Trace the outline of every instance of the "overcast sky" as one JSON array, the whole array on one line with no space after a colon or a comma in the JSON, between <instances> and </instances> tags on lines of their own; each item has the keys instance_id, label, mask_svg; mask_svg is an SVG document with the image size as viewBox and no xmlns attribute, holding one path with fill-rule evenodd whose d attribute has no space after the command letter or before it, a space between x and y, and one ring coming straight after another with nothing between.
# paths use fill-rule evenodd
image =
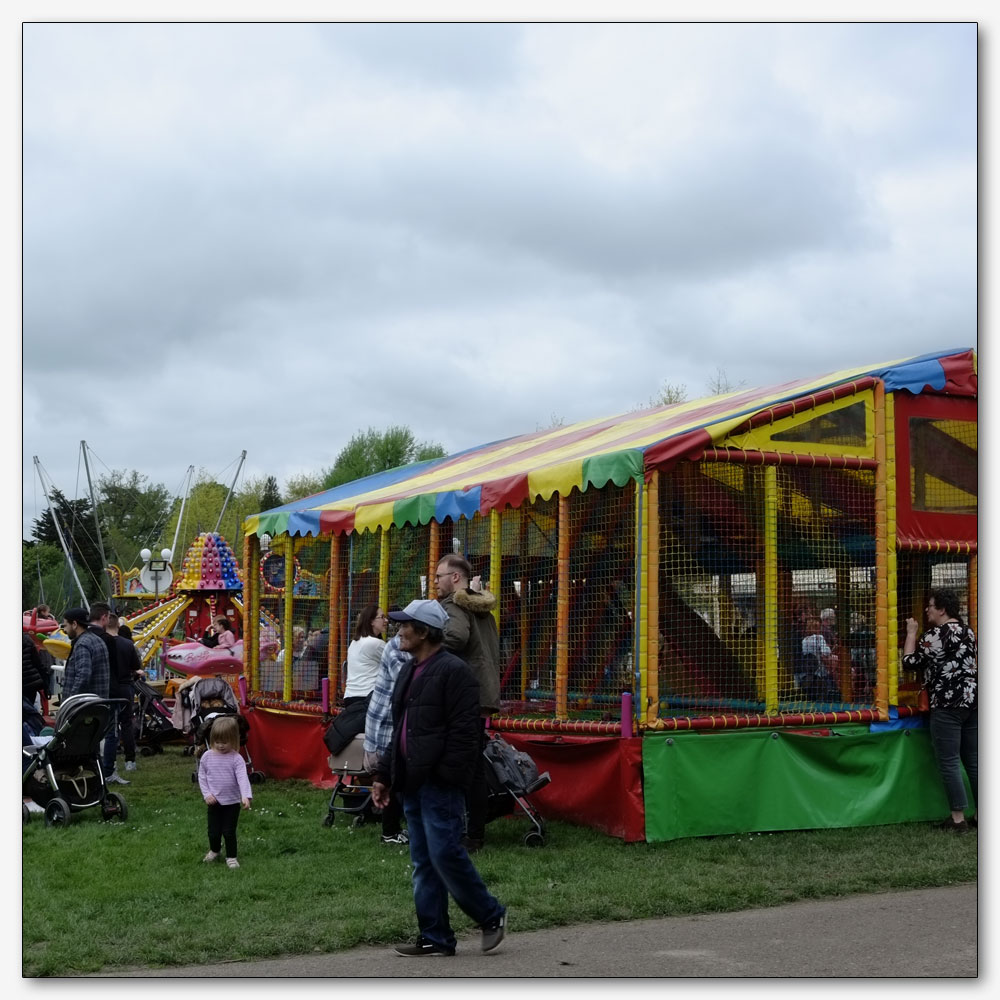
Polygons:
<instances>
[{"instance_id":1,"label":"overcast sky","mask_svg":"<svg viewBox=\"0 0 1000 1000\"><path fill-rule=\"evenodd\" d=\"M93 473L134 468L177 494L189 464L228 484L245 449L244 477L320 472L357 430L401 423L451 452L541 427L621 412L647 403L664 380L700 397L720 367L733 382L760 385L941 349L976 345L977 30L975 24L33 24L23 30L23 527L25 536L44 505L31 457L69 497L87 494L78 443L84 439L99 459Z\"/></svg>"}]
</instances>

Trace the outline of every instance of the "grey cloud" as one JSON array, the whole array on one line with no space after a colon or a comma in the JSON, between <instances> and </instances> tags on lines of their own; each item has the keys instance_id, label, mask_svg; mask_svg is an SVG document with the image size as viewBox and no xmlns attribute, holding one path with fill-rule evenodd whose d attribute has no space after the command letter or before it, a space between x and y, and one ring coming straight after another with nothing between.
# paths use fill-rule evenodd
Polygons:
<instances>
[{"instance_id":1,"label":"grey cloud","mask_svg":"<svg viewBox=\"0 0 1000 1000\"><path fill-rule=\"evenodd\" d=\"M345 24L323 26L321 36L330 47L379 77L407 84L421 84L434 87L448 87L465 92L482 88L491 89L509 82L517 69L516 46L522 27L511 24L431 24L427 23L365 24Z\"/></svg>"},{"instance_id":2,"label":"grey cloud","mask_svg":"<svg viewBox=\"0 0 1000 1000\"><path fill-rule=\"evenodd\" d=\"M760 385L970 341L975 337L975 37L943 26L765 25L741 32L718 26L637 25L616 32L583 25L28 25L25 30L24 229L25 497L31 496L30 454L39 454L61 487L74 488L78 439L86 438L111 466L137 468L173 489L189 463L212 470L247 447L247 475L320 470L357 429L402 422L453 451L546 425L553 414L569 422L642 405L663 381L684 382L696 397L719 366L734 380ZM684 107L693 101L682 138L661 106ZM469 403L459 417L441 398L452 387ZM617 158L616 136L631 145Z\"/></svg>"}]
</instances>

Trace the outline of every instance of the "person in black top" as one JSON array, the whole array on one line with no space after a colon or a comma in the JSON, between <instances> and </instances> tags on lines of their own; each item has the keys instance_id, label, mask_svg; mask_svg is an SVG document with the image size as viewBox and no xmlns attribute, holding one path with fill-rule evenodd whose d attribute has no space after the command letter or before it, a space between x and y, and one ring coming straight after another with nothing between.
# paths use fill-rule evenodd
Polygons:
<instances>
[{"instance_id":1,"label":"person in black top","mask_svg":"<svg viewBox=\"0 0 1000 1000\"><path fill-rule=\"evenodd\" d=\"M117 639L106 630L112 614L110 606L102 602L96 602L90 605L88 631L94 634L104 642L107 648L109 665L109 699L118 699L123 697L119 677L118 648ZM102 763L106 783L129 784L127 780L120 777L116 771L116 758L118 746L118 710L122 706L113 706L116 710L114 719L105 736Z\"/></svg>"},{"instance_id":2,"label":"person in black top","mask_svg":"<svg viewBox=\"0 0 1000 1000\"><path fill-rule=\"evenodd\" d=\"M120 707L118 713L118 725L126 763L125 771L136 771L136 746L133 716L134 712L134 691L133 682L144 674L140 657L132 638L129 626L123 623L117 615L111 614L108 620L107 633L115 639L118 666L117 687L118 693L111 696L123 699L125 704Z\"/></svg>"},{"instance_id":3,"label":"person in black top","mask_svg":"<svg viewBox=\"0 0 1000 1000\"><path fill-rule=\"evenodd\" d=\"M23 699L34 705L38 694L47 690L47 678L37 648L31 638L27 633L22 632L22 689Z\"/></svg>"},{"instance_id":4,"label":"person in black top","mask_svg":"<svg viewBox=\"0 0 1000 1000\"><path fill-rule=\"evenodd\" d=\"M940 825L943 830L962 834L977 826L977 815L966 821L965 812L969 805L961 771L962 764L968 776L975 810L978 806L978 667L976 638L971 628L960 619L958 597L952 590L938 589L931 592L924 614L930 627L918 640L919 624L913 617L908 619L902 660L905 667L920 671L928 694L930 708L929 729L938 767L950 805L951 816Z\"/></svg>"}]
</instances>

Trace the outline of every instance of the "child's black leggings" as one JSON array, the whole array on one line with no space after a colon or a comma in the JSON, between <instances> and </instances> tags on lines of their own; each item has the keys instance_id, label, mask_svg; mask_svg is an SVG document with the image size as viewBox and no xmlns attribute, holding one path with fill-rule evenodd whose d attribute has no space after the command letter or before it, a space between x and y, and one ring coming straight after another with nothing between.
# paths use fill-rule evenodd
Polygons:
<instances>
[{"instance_id":1,"label":"child's black leggings","mask_svg":"<svg viewBox=\"0 0 1000 1000\"><path fill-rule=\"evenodd\" d=\"M225 838L226 858L237 858L237 841L236 830L242 804L238 802L230 805L215 804L207 806L207 817L208 837L210 850L219 853L223 837Z\"/></svg>"}]
</instances>

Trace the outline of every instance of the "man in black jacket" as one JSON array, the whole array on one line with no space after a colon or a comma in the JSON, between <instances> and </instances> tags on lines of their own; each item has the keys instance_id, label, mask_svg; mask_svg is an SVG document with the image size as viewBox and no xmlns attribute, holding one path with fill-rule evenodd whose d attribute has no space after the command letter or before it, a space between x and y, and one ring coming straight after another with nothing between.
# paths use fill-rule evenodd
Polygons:
<instances>
[{"instance_id":1,"label":"man in black jacket","mask_svg":"<svg viewBox=\"0 0 1000 1000\"><path fill-rule=\"evenodd\" d=\"M372 800L380 809L388 806L390 794L401 795L408 826L414 898L419 930L416 942L396 946L396 953L403 956L455 955L456 939L448 917L449 893L482 930L482 952L494 950L504 938L506 908L488 891L462 843L465 794L473 776L480 747L478 682L465 663L441 647L448 616L437 601L420 600L411 602L403 612L391 612L389 618L399 622L400 649L412 656L397 678L392 698L393 736L390 748L376 766Z\"/></svg>"}]
</instances>

